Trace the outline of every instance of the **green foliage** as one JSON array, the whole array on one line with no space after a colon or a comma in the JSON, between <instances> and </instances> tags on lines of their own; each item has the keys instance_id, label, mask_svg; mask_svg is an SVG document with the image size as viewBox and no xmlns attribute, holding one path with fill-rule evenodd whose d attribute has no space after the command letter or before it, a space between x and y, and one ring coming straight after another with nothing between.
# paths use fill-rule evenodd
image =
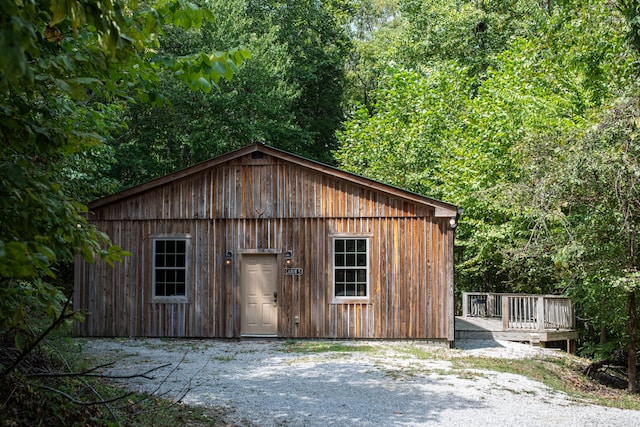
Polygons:
<instances>
[{"instance_id":1,"label":"green foliage","mask_svg":"<svg viewBox=\"0 0 640 427\"><path fill-rule=\"evenodd\" d=\"M640 51L640 3L636 0L618 0L617 5L619 9L625 17L628 27L627 38L632 46L636 51Z\"/></svg>"},{"instance_id":2,"label":"green foliage","mask_svg":"<svg viewBox=\"0 0 640 427\"><path fill-rule=\"evenodd\" d=\"M457 288L472 290L502 290L548 292L564 289L563 281L573 273L566 259L579 251L578 247L567 248L561 254L547 241L560 231L551 225L563 224L563 211L543 197L537 198L533 208L517 197L521 186L541 187L540 178L555 167L545 162L548 156L564 154L569 139L586 131L593 121L593 114L633 80L635 59L624 45L625 22L607 2L595 0L578 4L563 3L544 8L536 1L492 2L456 2L445 4L429 1L400 1L405 24L394 28L394 37L379 33L372 33L373 43L378 36L397 43L381 53L396 52L395 62L406 66L388 67L373 96L375 104L357 109L339 134L341 146L336 155L343 168L464 206L465 212L457 232ZM474 26L480 22L487 24L486 31L478 35ZM410 40L415 47L402 50L403 40ZM564 185L547 183L553 191L560 191ZM550 224L538 221L542 215Z\"/></svg>"},{"instance_id":3,"label":"green foliage","mask_svg":"<svg viewBox=\"0 0 640 427\"><path fill-rule=\"evenodd\" d=\"M252 60L242 65L242 72L231 85L221 81L215 90L204 93L188 91L182 81L172 72L161 73L162 91L166 103L162 105L130 104L122 117L126 127L115 134L109 145L113 147L115 160L107 175L119 181L121 189L192 165L237 148L259 142L329 163L333 162L328 148L335 146L335 132L341 121L344 62L347 50L346 36L341 24L343 5L339 2L248 2L238 1L208 1L202 6L218 18L214 23L205 23L199 28L167 28L159 40L158 54L166 58L179 58L194 50L209 50L217 44L246 46L252 53Z\"/></svg>"},{"instance_id":4,"label":"green foliage","mask_svg":"<svg viewBox=\"0 0 640 427\"><path fill-rule=\"evenodd\" d=\"M486 71L498 62L496 57L507 48L513 39L529 37L543 17L544 11L536 1L492 1L484 2L462 1L442 2L435 0L405 0L400 2L402 13L410 23L407 29L406 55L412 66L421 66L428 63L446 61L454 61L467 69L471 77L482 79Z\"/></svg>"},{"instance_id":5,"label":"green foliage","mask_svg":"<svg viewBox=\"0 0 640 427\"><path fill-rule=\"evenodd\" d=\"M47 326L55 321L63 314L66 298L60 289L41 280L37 279L28 281L16 280L9 285L0 287L0 310L2 314L0 318L0 339L4 341L9 338L13 338L13 344L18 351L22 352L29 340L33 339L35 335L43 331ZM70 331L71 320L64 323ZM73 320L81 320L79 313ZM28 331L28 333L21 332Z\"/></svg>"},{"instance_id":6,"label":"green foliage","mask_svg":"<svg viewBox=\"0 0 640 427\"><path fill-rule=\"evenodd\" d=\"M18 349L34 333L24 308L35 304L36 312L53 318L59 310L60 293L42 280L54 278L55 265L73 262L76 254L91 262L98 256L110 264L116 262L128 253L110 243L109 237L86 222L87 208L80 202L103 190L95 186L111 182L104 177L89 177L88 171L110 162L101 144L119 125L117 118L123 101L132 100L161 102L156 88L159 69L166 69L191 87L207 89L223 79L230 79L236 68L250 54L242 49L210 53L193 53L179 57L164 56L157 52L158 38L164 26L169 24L196 27L213 17L211 13L183 0L161 0L141 3L110 0L89 2L22 0L7 0L0 3L0 138L4 142L0 149L0 294L11 306L0 311L0 335L15 334Z\"/></svg>"},{"instance_id":7,"label":"green foliage","mask_svg":"<svg viewBox=\"0 0 640 427\"><path fill-rule=\"evenodd\" d=\"M629 95L621 98L597 117L597 124L592 128L566 135L567 142L550 150L548 143L530 144L528 159L545 157L544 163L529 163L528 176L522 178L515 194L520 206L526 211L531 224L527 254L546 247L547 259L554 261L556 281L576 303L588 343L584 351L591 355L600 356L629 342L629 315L627 301L629 293L637 293L640 285L637 235L639 224L640 195L637 185L640 169L638 148L636 142L640 112L637 89L632 88Z\"/></svg>"},{"instance_id":8,"label":"green foliage","mask_svg":"<svg viewBox=\"0 0 640 427\"><path fill-rule=\"evenodd\" d=\"M445 182L446 171L442 167L445 159L452 154L444 142L456 138L469 89L466 79L459 77L466 71L456 66L443 65L440 69L434 69L426 75L414 71L401 69L394 70L384 81L384 86L379 89L376 96L378 101L374 108L375 114L370 117L368 108L362 104L340 134L341 148L334 154L342 167L353 172L373 177L391 184L435 197L443 197L447 190Z\"/></svg>"},{"instance_id":9,"label":"green foliage","mask_svg":"<svg viewBox=\"0 0 640 427\"><path fill-rule=\"evenodd\" d=\"M345 90L345 102L346 108L352 109L357 103L365 106L371 115L374 109L376 91L388 67L396 63L403 53L403 40L406 30L402 27L407 25L407 21L400 15L398 0L362 0L354 2L350 27L353 47L346 61Z\"/></svg>"},{"instance_id":10,"label":"green foliage","mask_svg":"<svg viewBox=\"0 0 640 427\"><path fill-rule=\"evenodd\" d=\"M342 0L253 0L247 2L247 14L252 17L254 30L259 34L265 33L267 28L273 28L277 30L278 43L286 46L286 52L291 62L290 72L286 76L287 80L295 85L300 91L292 106L292 110L296 116L296 124L305 132L313 136L312 148L296 149L295 144L286 148L296 153L328 163L334 163L329 151L337 146L335 133L340 127L342 119L345 67L345 59L348 55L351 47L346 28L348 24L346 20L349 2Z\"/></svg>"},{"instance_id":11,"label":"green foliage","mask_svg":"<svg viewBox=\"0 0 640 427\"><path fill-rule=\"evenodd\" d=\"M637 187L640 168L637 164L638 104L637 91L637 6L634 1L617 3L602 1L540 3L535 1L491 2L440 2L416 0L400 2L403 24L394 28L393 38L382 32L372 34L373 40L394 40L379 54L396 53L395 63L405 65L386 68L386 76L377 78L377 90L365 97L367 104L356 109L339 136L342 146L335 154L343 168L464 206L465 211L456 233L456 284L457 290L548 293L565 293L575 301L586 355L600 357L633 341L629 329L628 294L639 290L638 222L640 205ZM370 65L370 76L380 71L378 65ZM439 72L442 84L433 84Z\"/></svg>"},{"instance_id":12,"label":"green foliage","mask_svg":"<svg viewBox=\"0 0 640 427\"><path fill-rule=\"evenodd\" d=\"M95 252L109 262L117 261L123 253L117 246L109 246L109 240L107 236L93 227L88 225L85 217L86 207L68 196L65 191L64 184L49 165L38 164L14 153L13 158L4 158L0 170L0 219L0 277L8 279L17 278L34 278L43 275L54 277L52 266L57 263L72 262L76 253L92 261Z\"/></svg>"},{"instance_id":13,"label":"green foliage","mask_svg":"<svg viewBox=\"0 0 640 427\"><path fill-rule=\"evenodd\" d=\"M277 29L272 27L261 28L262 33L253 33L253 18L246 13L244 1L207 2L206 7L218 18L215 23L206 23L199 29L168 29L160 41L160 50L166 56L181 56L192 50L209 50L216 44L234 45L239 44L246 46L253 54L252 60L242 65L242 71L231 84L220 82L217 88L207 93L189 91L184 84L170 73L162 73L162 92L168 102L164 105L130 104L123 114L127 127L110 142L117 162L110 166L110 175L125 187L186 167L226 152L258 141L282 148L305 153L313 149L313 135L301 128L297 122L294 104L300 92L295 82L288 81L292 66L285 47L278 39Z\"/></svg>"},{"instance_id":14,"label":"green foliage","mask_svg":"<svg viewBox=\"0 0 640 427\"><path fill-rule=\"evenodd\" d=\"M69 196L60 170L69 157L101 142L105 134L116 127L111 112L117 105L108 105L104 101L120 95L146 95L161 56L143 48L157 43L157 35L168 18L175 24L194 25L209 15L190 4L168 1L159 1L157 9L139 9L133 4L127 13L120 1L91 5L73 2L52 2L51 9L37 1L21 2L3 2L0 56L11 59L0 63L0 134L6 143L0 153L1 166L2 222L0 238L0 255L3 277L37 277L40 273L51 274L50 265L56 262L69 262L77 251L87 258L107 241L106 237L87 225L82 216L86 209ZM208 56L171 58L163 64L186 81L217 81L222 76L229 77L233 67L245 57L243 51ZM110 251L97 251L113 260L114 248Z\"/></svg>"},{"instance_id":15,"label":"green foliage","mask_svg":"<svg viewBox=\"0 0 640 427\"><path fill-rule=\"evenodd\" d=\"M189 406L150 394L129 393L121 385L105 379L84 376L76 374L104 364L104 358L88 359L82 356L82 346L78 340L69 339L67 332L58 331L49 336L42 346L25 361L24 375L0 376L0 421L9 426L90 426L174 426L178 425L205 426L224 425L225 410ZM0 347L0 356L4 356L5 342ZM47 374L59 374L59 376L47 376ZM94 370L92 374L101 374Z\"/></svg>"}]
</instances>

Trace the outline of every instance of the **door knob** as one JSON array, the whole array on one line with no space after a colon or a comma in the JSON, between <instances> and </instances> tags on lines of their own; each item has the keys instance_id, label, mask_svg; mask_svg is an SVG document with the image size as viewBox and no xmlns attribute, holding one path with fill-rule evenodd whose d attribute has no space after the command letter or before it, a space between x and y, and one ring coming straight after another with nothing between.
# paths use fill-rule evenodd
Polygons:
<instances>
[{"instance_id":1,"label":"door knob","mask_svg":"<svg viewBox=\"0 0 640 427\"><path fill-rule=\"evenodd\" d=\"M277 301L277 291L273 291L273 299L274 297L273 302L276 303Z\"/></svg>"}]
</instances>

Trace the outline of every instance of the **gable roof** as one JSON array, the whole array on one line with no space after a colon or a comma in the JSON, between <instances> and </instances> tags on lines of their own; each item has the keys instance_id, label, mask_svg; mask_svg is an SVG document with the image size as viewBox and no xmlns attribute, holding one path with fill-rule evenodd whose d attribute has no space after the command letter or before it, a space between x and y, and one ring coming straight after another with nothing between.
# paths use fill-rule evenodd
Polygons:
<instances>
[{"instance_id":1,"label":"gable roof","mask_svg":"<svg viewBox=\"0 0 640 427\"><path fill-rule=\"evenodd\" d=\"M163 185L169 182L183 178L255 152L260 152L314 171L342 179L367 188L398 197L417 203L433 207L436 217L457 217L457 206L431 198L349 172L278 149L259 143L255 143L184 169L166 175L97 200L92 202L88 206L91 210L136 195Z\"/></svg>"}]
</instances>

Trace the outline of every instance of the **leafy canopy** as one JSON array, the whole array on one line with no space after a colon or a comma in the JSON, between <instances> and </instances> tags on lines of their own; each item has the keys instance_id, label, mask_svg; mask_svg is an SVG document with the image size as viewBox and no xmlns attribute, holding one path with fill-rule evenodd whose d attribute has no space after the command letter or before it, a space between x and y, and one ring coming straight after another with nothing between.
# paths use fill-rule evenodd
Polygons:
<instances>
[{"instance_id":1,"label":"leafy canopy","mask_svg":"<svg viewBox=\"0 0 640 427\"><path fill-rule=\"evenodd\" d=\"M92 261L95 253L112 264L126 253L111 244L107 236L88 224L82 195L94 191L74 185L75 167L86 164L88 152L98 150L105 137L120 125L116 120L122 101L163 102L157 87L159 69L168 70L191 87L209 90L222 79L230 79L240 63L250 55L246 50L236 49L225 52L191 53L179 57L165 56L158 52L158 39L165 25L196 27L213 18L210 12L184 0L161 0L145 2L117 0L101 0L86 2L59 0L5 0L0 3L0 138L3 142L0 148L0 300L13 300L10 308L0 313L0 334L7 333L9 327L26 330L24 308L30 305L34 295L42 301L42 311L53 317L60 297L39 279L55 277L56 265L72 261L77 253Z\"/></svg>"}]
</instances>

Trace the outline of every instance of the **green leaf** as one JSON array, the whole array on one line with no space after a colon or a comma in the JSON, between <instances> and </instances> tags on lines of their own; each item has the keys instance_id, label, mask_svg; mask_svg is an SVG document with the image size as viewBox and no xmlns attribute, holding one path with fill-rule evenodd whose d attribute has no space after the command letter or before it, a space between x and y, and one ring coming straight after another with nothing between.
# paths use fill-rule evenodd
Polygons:
<instances>
[{"instance_id":1,"label":"green leaf","mask_svg":"<svg viewBox=\"0 0 640 427\"><path fill-rule=\"evenodd\" d=\"M18 333L14 335L14 344L17 350L21 352L23 351L25 346L24 339L23 335Z\"/></svg>"},{"instance_id":2,"label":"green leaf","mask_svg":"<svg viewBox=\"0 0 640 427\"><path fill-rule=\"evenodd\" d=\"M208 80L203 77L199 77L198 81L200 88L206 92L209 92L212 88L212 86Z\"/></svg>"}]
</instances>

